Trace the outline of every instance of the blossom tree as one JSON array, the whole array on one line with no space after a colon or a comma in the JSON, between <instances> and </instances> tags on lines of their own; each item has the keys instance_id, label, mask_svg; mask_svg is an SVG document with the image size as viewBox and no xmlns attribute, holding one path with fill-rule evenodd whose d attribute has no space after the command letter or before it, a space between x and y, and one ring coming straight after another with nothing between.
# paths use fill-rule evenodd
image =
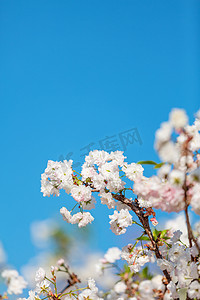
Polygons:
<instances>
[{"instance_id":1,"label":"blossom tree","mask_svg":"<svg viewBox=\"0 0 200 300\"><path fill-rule=\"evenodd\" d=\"M46 169L41 178L41 190L44 196L60 195L61 189L72 196L74 204L61 208L60 212L63 218L67 223L76 224L81 228L93 222L94 218L90 212L95 206L96 201L94 197L95 192L99 196L101 203L113 211L109 216L111 229L114 234L119 235L124 234L129 226L141 226L142 234L137 238L135 243L126 245L121 249L114 247L109 249L97 266L102 275L107 267L115 267L119 279L110 291L100 291L91 275L86 286L82 286L78 274L73 273L67 263L61 258L56 265L51 267L51 277L47 276L45 271L41 268L36 273L36 289L29 291L29 300L38 299L77 299L81 300L112 299L164 299L200 299L200 224L196 224L195 231L191 224L189 211L195 215L200 215L200 112L198 112L193 125L188 125L188 117L183 109L173 109L170 114L169 121L162 123L155 136L155 146L162 163L157 163L153 161L144 161L134 162L130 164L125 161L126 158L121 151L117 151L109 153L97 150L91 152L86 156L80 174L74 170L72 160L60 162L49 161ZM182 242L182 233L179 229L172 233L169 228L162 230L156 230L157 221L155 209L170 213L184 212L187 229L187 242ZM5 270L2 275L8 281L8 293L17 293L26 286L22 279L12 270ZM67 283L62 289L58 291L57 280L57 275L60 271L66 273ZM145 164L153 165L158 174L147 178L143 174ZM146 264L150 265L156 263L160 270L160 274L150 274ZM19 283L15 290L12 282L16 275ZM125 261L124 265L120 268L116 261ZM135 214L137 221L132 219Z\"/></svg>"}]
</instances>

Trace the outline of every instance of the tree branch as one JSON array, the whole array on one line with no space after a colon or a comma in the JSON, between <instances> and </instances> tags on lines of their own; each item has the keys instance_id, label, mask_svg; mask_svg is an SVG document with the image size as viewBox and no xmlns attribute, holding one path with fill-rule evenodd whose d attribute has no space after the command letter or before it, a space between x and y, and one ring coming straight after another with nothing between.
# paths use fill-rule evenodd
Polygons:
<instances>
[{"instance_id":1,"label":"tree branch","mask_svg":"<svg viewBox=\"0 0 200 300\"><path fill-rule=\"evenodd\" d=\"M114 194L112 194L113 198L125 204L130 207L135 214L136 214L144 228L144 229L150 240L152 244L152 248L155 253L157 259L161 259L163 258L159 250L157 243L154 238L151 230L149 224L148 216L145 216L143 212L137 203L138 202L133 202L129 199L122 195ZM171 281L171 278L167 270L162 271L167 279L168 283Z\"/></svg>"}]
</instances>

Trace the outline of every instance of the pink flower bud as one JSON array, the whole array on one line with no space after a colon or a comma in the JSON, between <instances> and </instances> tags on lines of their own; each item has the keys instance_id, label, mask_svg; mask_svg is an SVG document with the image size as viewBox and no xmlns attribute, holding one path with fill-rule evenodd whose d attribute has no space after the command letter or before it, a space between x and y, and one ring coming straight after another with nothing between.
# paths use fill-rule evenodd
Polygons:
<instances>
[{"instance_id":1,"label":"pink flower bud","mask_svg":"<svg viewBox=\"0 0 200 300\"><path fill-rule=\"evenodd\" d=\"M153 226L155 226L159 223L158 222L155 217L154 217L149 220L152 222Z\"/></svg>"},{"instance_id":2,"label":"pink flower bud","mask_svg":"<svg viewBox=\"0 0 200 300\"><path fill-rule=\"evenodd\" d=\"M59 266L63 266L64 264L64 258L63 260L62 258L58 260L57 263Z\"/></svg>"}]
</instances>

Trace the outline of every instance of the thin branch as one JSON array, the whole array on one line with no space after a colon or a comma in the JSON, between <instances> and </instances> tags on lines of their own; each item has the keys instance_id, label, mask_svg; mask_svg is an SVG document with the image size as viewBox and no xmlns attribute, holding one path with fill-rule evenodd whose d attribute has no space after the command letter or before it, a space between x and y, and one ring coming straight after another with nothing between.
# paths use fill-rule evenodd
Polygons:
<instances>
[{"instance_id":1,"label":"thin branch","mask_svg":"<svg viewBox=\"0 0 200 300\"><path fill-rule=\"evenodd\" d=\"M185 212L186 222L188 234L188 237L190 248L192 247L192 241L193 241L195 245L198 250L199 254L200 252L200 248L195 237L194 237L190 222L189 217L188 211L187 196L185 196L185 210L184 210Z\"/></svg>"},{"instance_id":2,"label":"thin branch","mask_svg":"<svg viewBox=\"0 0 200 300\"><path fill-rule=\"evenodd\" d=\"M77 275L74 273L72 273L68 272L69 276L68 283L62 290L59 294L60 295L61 295L68 289L74 285L81 282Z\"/></svg>"},{"instance_id":3,"label":"thin branch","mask_svg":"<svg viewBox=\"0 0 200 300\"><path fill-rule=\"evenodd\" d=\"M192 247L192 240L195 244L197 249L200 254L200 248L197 242L197 241L194 236L193 233L189 218L188 209L189 203L188 205L187 193L188 189L187 184L187 171L185 171L185 175L183 187L184 193L184 197L185 207L184 212L185 210L186 223L187 227L188 237L190 248ZM185 143L185 152L186 160L185 167L186 165L186 170L188 170L188 165L187 161L188 153L188 144L191 139L189 136L187 140Z\"/></svg>"},{"instance_id":4,"label":"thin branch","mask_svg":"<svg viewBox=\"0 0 200 300\"><path fill-rule=\"evenodd\" d=\"M112 194L113 198L125 204L130 207L135 214L136 214L140 221L143 226L144 229L150 240L152 245L152 249L155 253L157 259L161 259L163 258L159 250L157 243L154 238L149 224L148 216L145 216L138 204L137 202L133 202L129 199L122 195ZM168 284L171 280L171 278L167 270L164 270L163 272L168 282Z\"/></svg>"},{"instance_id":5,"label":"thin branch","mask_svg":"<svg viewBox=\"0 0 200 300\"><path fill-rule=\"evenodd\" d=\"M159 250L157 243L154 238L149 224L148 216L145 216L141 209L136 201L134 202L124 196L125 195L120 194L116 194L112 193L113 198L116 200L117 200L130 207L132 211L136 214L140 221L143 226L143 227L151 242L153 248L152 249L155 253L157 259L161 259L163 258ZM163 272L168 282L168 284L171 280L170 274L169 274L167 270L164 270ZM93 189L92 192L99 192L99 190L95 189Z\"/></svg>"}]
</instances>

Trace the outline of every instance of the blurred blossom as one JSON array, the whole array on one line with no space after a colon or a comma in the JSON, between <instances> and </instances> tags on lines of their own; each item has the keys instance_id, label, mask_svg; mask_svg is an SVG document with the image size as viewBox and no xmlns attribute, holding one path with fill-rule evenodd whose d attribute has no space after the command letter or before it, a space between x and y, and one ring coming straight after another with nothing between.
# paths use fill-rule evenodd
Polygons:
<instances>
[{"instance_id":1,"label":"blurred blossom","mask_svg":"<svg viewBox=\"0 0 200 300\"><path fill-rule=\"evenodd\" d=\"M47 247L48 243L52 233L52 231L55 227L56 225L54 221L49 219L46 220L38 221L33 222L31 225L31 235L33 243L36 247L41 248Z\"/></svg>"},{"instance_id":2,"label":"blurred blossom","mask_svg":"<svg viewBox=\"0 0 200 300\"><path fill-rule=\"evenodd\" d=\"M4 264L7 260L7 256L2 243L0 240L0 264Z\"/></svg>"},{"instance_id":3,"label":"blurred blossom","mask_svg":"<svg viewBox=\"0 0 200 300\"><path fill-rule=\"evenodd\" d=\"M188 244L188 240L187 229L185 219L185 217L183 213L180 213L174 218L167 220L165 224L164 223L164 228L170 229L171 233L176 232L174 231L180 230L182 232L181 241L186 244Z\"/></svg>"},{"instance_id":4,"label":"blurred blossom","mask_svg":"<svg viewBox=\"0 0 200 300\"><path fill-rule=\"evenodd\" d=\"M103 256L103 254L98 252L92 252L94 253L89 253L86 255L82 256L82 261L77 261L77 267L76 264L73 268L79 275L80 278L82 282L86 282L89 277L92 273L92 277L96 280L99 285L100 283L100 287L104 289L110 289L114 285L117 280L117 275L116 277L114 273L113 275L113 270L109 269L106 269L103 274L103 276L102 276L97 272L97 268L96 267L99 262L99 261ZM77 252L75 256L77 257Z\"/></svg>"}]
</instances>

